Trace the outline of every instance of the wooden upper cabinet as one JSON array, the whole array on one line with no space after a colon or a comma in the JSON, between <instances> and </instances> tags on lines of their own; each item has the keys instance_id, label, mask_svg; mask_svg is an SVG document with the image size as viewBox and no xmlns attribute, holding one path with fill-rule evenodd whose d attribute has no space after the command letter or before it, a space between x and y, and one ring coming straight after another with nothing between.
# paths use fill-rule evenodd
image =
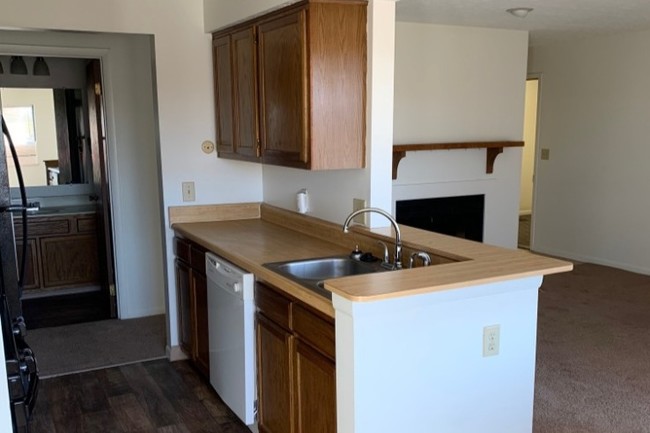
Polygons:
<instances>
[{"instance_id":1,"label":"wooden upper cabinet","mask_svg":"<svg viewBox=\"0 0 650 433\"><path fill-rule=\"evenodd\" d=\"M214 35L215 42L228 37L232 43L233 85L234 89L231 107L235 114L233 119L235 133L234 154L218 154L230 158L260 160L253 157L253 150L261 153L261 162L314 170L363 168L365 164L366 58L367 1L306 0L231 29L226 29ZM260 148L252 146L253 138L261 144ZM220 114L226 108L219 106L217 110ZM217 96L217 104L226 100Z\"/></svg>"},{"instance_id":2,"label":"wooden upper cabinet","mask_svg":"<svg viewBox=\"0 0 650 433\"><path fill-rule=\"evenodd\" d=\"M307 102L306 49L305 45L306 33L306 11L302 10L295 13L268 21L259 26L260 95L263 162L297 166L307 168L309 163Z\"/></svg>"},{"instance_id":3,"label":"wooden upper cabinet","mask_svg":"<svg viewBox=\"0 0 650 433\"><path fill-rule=\"evenodd\" d=\"M354 168L361 168L365 167L366 83L367 57L366 38L367 6L366 2L315 2L308 5L307 16L309 63L309 81L311 158L310 168L314 170L333 168L341 169Z\"/></svg>"},{"instance_id":4,"label":"wooden upper cabinet","mask_svg":"<svg viewBox=\"0 0 650 433\"><path fill-rule=\"evenodd\" d=\"M236 154L251 159L259 158L259 122L257 98L258 89L257 76L256 33L256 28L252 26L232 34L233 72L233 83L236 138L235 143Z\"/></svg>"},{"instance_id":5,"label":"wooden upper cabinet","mask_svg":"<svg viewBox=\"0 0 650 433\"><path fill-rule=\"evenodd\" d=\"M232 74L231 45L231 39L229 34L213 40L213 55L214 87L216 111L217 141L217 149L218 155L234 154L233 101Z\"/></svg>"}]
</instances>

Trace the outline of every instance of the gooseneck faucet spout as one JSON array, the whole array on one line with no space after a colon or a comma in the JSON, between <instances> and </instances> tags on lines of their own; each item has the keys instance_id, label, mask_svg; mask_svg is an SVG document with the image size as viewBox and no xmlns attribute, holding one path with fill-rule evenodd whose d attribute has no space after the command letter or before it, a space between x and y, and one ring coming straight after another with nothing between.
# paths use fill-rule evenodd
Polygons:
<instances>
[{"instance_id":1,"label":"gooseneck faucet spout","mask_svg":"<svg viewBox=\"0 0 650 433\"><path fill-rule=\"evenodd\" d=\"M395 232L395 248L393 269L402 269L402 250L401 231L395 219L387 212L378 208L362 208L351 213L346 219L343 225L343 232L347 233L352 220L357 216L364 213L377 213L383 216L389 220Z\"/></svg>"}]
</instances>

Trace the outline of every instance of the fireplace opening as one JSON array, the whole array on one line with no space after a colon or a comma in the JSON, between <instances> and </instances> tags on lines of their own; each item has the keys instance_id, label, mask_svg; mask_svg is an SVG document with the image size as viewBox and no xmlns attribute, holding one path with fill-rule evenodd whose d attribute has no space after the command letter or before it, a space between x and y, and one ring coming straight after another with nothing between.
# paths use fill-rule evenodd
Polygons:
<instances>
[{"instance_id":1,"label":"fireplace opening","mask_svg":"<svg viewBox=\"0 0 650 433\"><path fill-rule=\"evenodd\" d=\"M398 223L430 231L481 242L483 241L484 212L485 195L469 195L461 196L405 200L396 201L396 219Z\"/></svg>"}]
</instances>

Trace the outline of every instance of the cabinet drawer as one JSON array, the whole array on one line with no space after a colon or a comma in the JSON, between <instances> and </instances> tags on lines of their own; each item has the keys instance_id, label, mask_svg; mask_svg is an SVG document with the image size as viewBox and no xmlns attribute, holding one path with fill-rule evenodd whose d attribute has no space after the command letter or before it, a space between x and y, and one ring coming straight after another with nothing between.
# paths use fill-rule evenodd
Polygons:
<instances>
[{"instance_id":1,"label":"cabinet drawer","mask_svg":"<svg viewBox=\"0 0 650 433\"><path fill-rule=\"evenodd\" d=\"M327 356L334 360L335 358L335 332L334 323L325 319L306 308L298 304L293 304L293 312L292 322L294 331L300 339L304 340Z\"/></svg>"},{"instance_id":2,"label":"cabinet drawer","mask_svg":"<svg viewBox=\"0 0 650 433\"><path fill-rule=\"evenodd\" d=\"M28 237L56 235L65 235L71 233L71 228L70 219L51 219L33 218L28 220ZM21 237L22 228L22 224L18 222L15 226L15 230Z\"/></svg>"},{"instance_id":3,"label":"cabinet drawer","mask_svg":"<svg viewBox=\"0 0 650 433\"><path fill-rule=\"evenodd\" d=\"M279 293L260 283L256 283L255 300L258 310L275 323L287 329L291 329L291 301Z\"/></svg>"},{"instance_id":4,"label":"cabinet drawer","mask_svg":"<svg viewBox=\"0 0 650 433\"><path fill-rule=\"evenodd\" d=\"M190 251L191 247L189 242L175 236L174 240L174 244L175 254L179 259L184 261L189 264L190 262Z\"/></svg>"}]
</instances>

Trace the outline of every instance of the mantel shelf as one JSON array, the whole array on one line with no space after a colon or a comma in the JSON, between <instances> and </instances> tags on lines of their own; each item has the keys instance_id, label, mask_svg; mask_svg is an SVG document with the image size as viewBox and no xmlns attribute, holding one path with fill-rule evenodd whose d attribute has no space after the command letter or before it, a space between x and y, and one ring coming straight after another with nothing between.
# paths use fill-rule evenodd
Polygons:
<instances>
[{"instance_id":1,"label":"mantel shelf","mask_svg":"<svg viewBox=\"0 0 650 433\"><path fill-rule=\"evenodd\" d=\"M392 178L396 180L398 166L402 158L406 157L406 152L411 151L442 150L465 149L474 149L483 148L487 149L486 156L486 173L489 174L493 173L494 162L497 156L503 152L503 148L508 147L524 147L524 141L491 141L489 142L474 142L452 143L407 144L393 145L393 165Z\"/></svg>"}]
</instances>

